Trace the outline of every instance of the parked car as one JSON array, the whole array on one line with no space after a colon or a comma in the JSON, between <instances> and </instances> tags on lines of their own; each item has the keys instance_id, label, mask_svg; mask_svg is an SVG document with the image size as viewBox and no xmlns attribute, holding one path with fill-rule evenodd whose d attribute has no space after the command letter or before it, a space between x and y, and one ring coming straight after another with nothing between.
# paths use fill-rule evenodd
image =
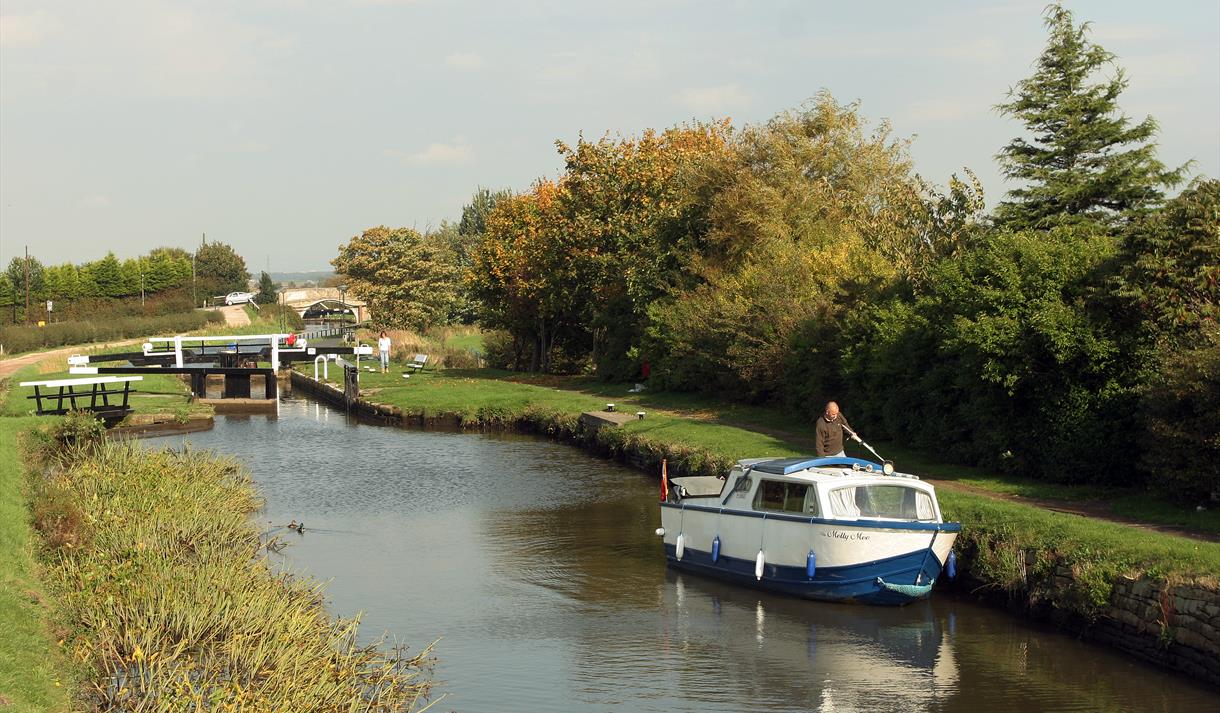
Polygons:
<instances>
[{"instance_id":1,"label":"parked car","mask_svg":"<svg viewBox=\"0 0 1220 713\"><path fill-rule=\"evenodd\" d=\"M228 305L245 304L253 301L256 294L249 292L234 291L225 296L225 304Z\"/></svg>"}]
</instances>

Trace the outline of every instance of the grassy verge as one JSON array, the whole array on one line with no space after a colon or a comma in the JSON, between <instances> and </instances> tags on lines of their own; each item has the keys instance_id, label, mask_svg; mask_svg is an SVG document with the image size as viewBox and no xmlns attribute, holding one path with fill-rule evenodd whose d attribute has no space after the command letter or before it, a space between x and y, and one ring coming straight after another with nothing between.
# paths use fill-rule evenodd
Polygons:
<instances>
[{"instance_id":1,"label":"grassy verge","mask_svg":"<svg viewBox=\"0 0 1220 713\"><path fill-rule=\"evenodd\" d=\"M698 394L655 392L628 393L629 385L601 383L585 379L539 377L520 384L523 375L491 370L445 371L403 381L400 368L387 375L371 374L361 377L364 388L386 390L377 400L403 408L408 413L450 411L468 420L479 418L481 412L520 411L526 407L568 411L594 410L614 401L619 411L647 411L646 421L628 426L629 432L651 432L695 446L720 456L738 458L743 453L780 456L812 453L814 447L809 419L769 408L714 400ZM874 447L906 471L1000 495L1035 500L1048 500L1081 503L1115 516L1152 524L1186 528L1205 533L1220 534L1220 508L1198 510L1169 501L1156 493L1137 489L1054 483L988 472L982 469L940 462L933 457L890 442L873 441ZM848 443L849 454L872 458L865 450ZM443 379L436 384L426 385L430 377Z\"/></svg>"},{"instance_id":2,"label":"grassy verge","mask_svg":"<svg viewBox=\"0 0 1220 713\"><path fill-rule=\"evenodd\" d=\"M1144 577L1171 583L1193 583L1214 590L1220 587L1220 544L1139 530L1128 526L950 490L940 490L939 497L945 515L964 523L957 547L972 578L983 583L986 588L1035 603L1048 603L1062 610L1090 619L1109 604L1113 585L1121 576ZM1057 568L1065 568L1072 573L1070 581L1056 580Z\"/></svg>"},{"instance_id":3,"label":"grassy verge","mask_svg":"<svg viewBox=\"0 0 1220 713\"><path fill-rule=\"evenodd\" d=\"M134 414L165 414L179 420L184 420L194 415L208 415L213 411L209 406L191 403L189 390L181 379L173 375L148 374L140 382L133 382L133 391L129 403ZM41 363L23 367L8 378L8 387L3 392L3 400L0 404L0 416L20 416L33 415L34 401L28 398L33 393L31 388L17 386L22 381L68 378L75 376L65 370L61 370L63 359L52 359Z\"/></svg>"},{"instance_id":4,"label":"grassy verge","mask_svg":"<svg viewBox=\"0 0 1220 713\"><path fill-rule=\"evenodd\" d=\"M22 381L67 377L62 358L51 358L22 368L0 383L0 631L4 632L0 637L0 711L51 711L68 710L68 691L72 688L69 665L53 642L52 621L59 625L59 615L38 576L39 569L34 556L36 538L33 533L18 440L19 433L55 421L52 417L32 417L33 402L26 398L32 390L16 386ZM180 380L168 375L152 375L140 382L142 391L134 395L131 402L135 412L148 414L165 412L185 416L211 410L188 403L189 393Z\"/></svg>"},{"instance_id":5,"label":"grassy verge","mask_svg":"<svg viewBox=\"0 0 1220 713\"><path fill-rule=\"evenodd\" d=\"M470 425L513 424L575 440L608 454L635 453L637 462L651 468L663 456L681 471L714 472L737 458L749 456L787 456L810 452L813 444L792 432L809 428L781 414L751 406L717 404L686 394L628 394L625 387L547 378L531 384L509 381L506 372L447 370L402 378L401 368L387 375L366 373L361 376L362 392L370 400L399 407L406 415L454 415ZM996 587L1012 589L1017 552L1032 552L1049 567L1054 563L1079 571L1082 590L1073 606L1084 615L1109 594L1109 587L1118 573L1211 582L1220 576L1220 544L1148 532L1123 525L990 498L981 494L940 490L946 515L964 522L963 547L974 555L979 574ZM992 477L977 470L935 463L928 458L889 446L881 452L894 456L904 470L1017 492L1032 485ZM583 431L576 419L581 411L600 410L611 400L623 412L647 411L647 416L616 429L602 429L594 435ZM330 372L332 383L342 378L338 370ZM1060 494L1083 495L1066 487ZM311 366L300 370L312 376Z\"/></svg>"},{"instance_id":6,"label":"grassy verge","mask_svg":"<svg viewBox=\"0 0 1220 713\"><path fill-rule=\"evenodd\" d=\"M18 444L18 434L39 421L32 418L0 418L0 632L0 711L67 711L70 684L66 663L55 646L50 624L53 618L46 592L38 577L33 533L31 527Z\"/></svg>"},{"instance_id":7,"label":"grassy verge","mask_svg":"<svg viewBox=\"0 0 1220 713\"><path fill-rule=\"evenodd\" d=\"M46 580L61 605L67 647L92 682L80 694L90 708L131 711L154 702L157 710L336 710L395 711L412 709L427 694L428 684L420 675L425 659L357 644L357 621L331 619L324 613L319 584L276 572L259 553L276 546L262 540L250 516L261 504L249 480L237 463L200 452L151 451L131 442L103 443L81 448L79 435L56 439L79 444L57 459L35 493L33 509L45 543Z\"/></svg>"}]
</instances>

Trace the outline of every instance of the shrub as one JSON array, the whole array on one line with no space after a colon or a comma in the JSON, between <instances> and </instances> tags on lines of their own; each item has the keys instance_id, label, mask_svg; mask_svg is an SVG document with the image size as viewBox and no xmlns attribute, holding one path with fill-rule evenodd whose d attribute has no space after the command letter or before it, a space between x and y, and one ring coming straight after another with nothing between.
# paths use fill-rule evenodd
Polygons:
<instances>
[{"instance_id":1,"label":"shrub","mask_svg":"<svg viewBox=\"0 0 1220 713\"><path fill-rule=\"evenodd\" d=\"M33 526L42 536L43 545L51 550L72 549L86 546L92 535L92 529L87 518L72 493L57 478L40 484L36 489L31 505L31 515Z\"/></svg>"},{"instance_id":2,"label":"shrub","mask_svg":"<svg viewBox=\"0 0 1220 713\"><path fill-rule=\"evenodd\" d=\"M1143 465L1159 485L1164 485L1181 498L1202 498L1220 493L1220 395L1220 325L1213 324L1202 330L1198 337L1198 347L1182 351L1166 364L1163 371L1144 393L1141 417L1145 427Z\"/></svg>"},{"instance_id":3,"label":"shrub","mask_svg":"<svg viewBox=\"0 0 1220 713\"><path fill-rule=\"evenodd\" d=\"M521 351L519 341L507 332L498 330L486 333L484 340L484 362L487 367L501 369L512 369L520 367Z\"/></svg>"},{"instance_id":4,"label":"shrub","mask_svg":"<svg viewBox=\"0 0 1220 713\"><path fill-rule=\"evenodd\" d=\"M861 424L880 419L891 434L951 458L1055 480L1104 480L1115 483L1137 479L1134 371L1126 361L1106 317L1091 311L1098 273L1115 251L1112 240L1104 235L1065 229L1047 233L995 233L983 244L933 268L927 293L913 300L899 300L872 311L859 334L852 335L846 369L853 394L866 404L868 418L856 417Z\"/></svg>"},{"instance_id":5,"label":"shrub","mask_svg":"<svg viewBox=\"0 0 1220 713\"><path fill-rule=\"evenodd\" d=\"M203 328L211 324L223 322L223 316L216 311L193 311L152 317L95 318L91 320L53 323L44 327L28 326L0 326L0 344L8 354L73 344L80 344L168 333L179 333Z\"/></svg>"},{"instance_id":6,"label":"shrub","mask_svg":"<svg viewBox=\"0 0 1220 713\"><path fill-rule=\"evenodd\" d=\"M39 461L54 463L68 463L74 461L96 449L106 438L104 423L88 412L74 411L31 432L25 444L26 450Z\"/></svg>"}]
</instances>

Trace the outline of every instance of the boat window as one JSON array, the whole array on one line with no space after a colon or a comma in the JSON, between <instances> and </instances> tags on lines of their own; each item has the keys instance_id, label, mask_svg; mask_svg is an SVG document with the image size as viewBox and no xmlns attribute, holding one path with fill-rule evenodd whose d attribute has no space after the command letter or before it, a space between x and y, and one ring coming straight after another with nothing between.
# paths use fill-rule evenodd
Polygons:
<instances>
[{"instance_id":1,"label":"boat window","mask_svg":"<svg viewBox=\"0 0 1220 713\"><path fill-rule=\"evenodd\" d=\"M754 502L754 509L807 514L817 514L816 492L811 499L809 484L763 479L760 483Z\"/></svg>"},{"instance_id":2,"label":"boat window","mask_svg":"<svg viewBox=\"0 0 1220 713\"><path fill-rule=\"evenodd\" d=\"M839 488L831 491L829 497L833 514L838 517L855 517L912 520L935 520L935 509L930 495L917 489L899 485L869 485Z\"/></svg>"},{"instance_id":3,"label":"boat window","mask_svg":"<svg viewBox=\"0 0 1220 713\"><path fill-rule=\"evenodd\" d=\"M747 475L743 475L736 480L731 494L738 495L743 495L749 492L752 485L752 478Z\"/></svg>"}]
</instances>

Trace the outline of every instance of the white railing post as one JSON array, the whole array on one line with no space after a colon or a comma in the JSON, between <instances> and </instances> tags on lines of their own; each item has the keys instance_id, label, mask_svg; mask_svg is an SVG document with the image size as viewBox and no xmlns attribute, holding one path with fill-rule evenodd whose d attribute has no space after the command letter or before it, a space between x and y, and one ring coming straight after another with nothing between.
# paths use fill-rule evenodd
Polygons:
<instances>
[{"instance_id":1,"label":"white railing post","mask_svg":"<svg viewBox=\"0 0 1220 713\"><path fill-rule=\"evenodd\" d=\"M176 335L174 338L175 360L175 364L177 368L184 368L184 361L182 347L182 339L181 335Z\"/></svg>"},{"instance_id":2,"label":"white railing post","mask_svg":"<svg viewBox=\"0 0 1220 713\"><path fill-rule=\"evenodd\" d=\"M280 367L279 360L279 335L273 335L270 337L271 347L271 363L272 369L278 371Z\"/></svg>"}]
</instances>

